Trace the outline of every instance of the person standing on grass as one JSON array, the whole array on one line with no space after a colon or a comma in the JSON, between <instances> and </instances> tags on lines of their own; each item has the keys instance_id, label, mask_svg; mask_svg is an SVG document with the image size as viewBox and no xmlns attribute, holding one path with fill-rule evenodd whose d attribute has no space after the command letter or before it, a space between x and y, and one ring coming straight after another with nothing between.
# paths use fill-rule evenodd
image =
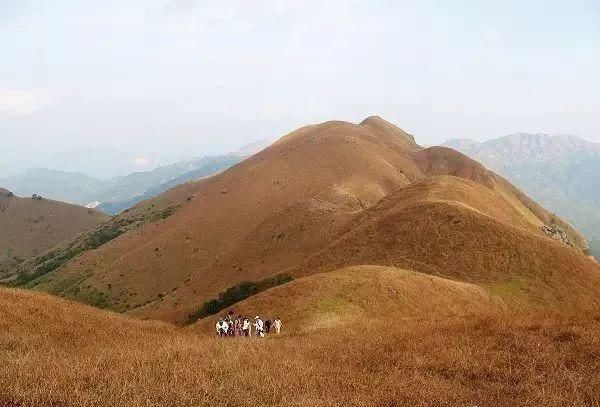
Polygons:
<instances>
[{"instance_id":1,"label":"person standing on grass","mask_svg":"<svg viewBox=\"0 0 600 407\"><path fill-rule=\"evenodd\" d=\"M249 319L246 317L245 316L242 322L242 328L243 336L246 337L250 337L251 333L251 325Z\"/></svg>"},{"instance_id":2,"label":"person standing on grass","mask_svg":"<svg viewBox=\"0 0 600 407\"><path fill-rule=\"evenodd\" d=\"M282 322L279 317L275 317L277 318L273 321L273 326L277 335L279 335L282 327L283 326Z\"/></svg>"},{"instance_id":3,"label":"person standing on grass","mask_svg":"<svg viewBox=\"0 0 600 407\"><path fill-rule=\"evenodd\" d=\"M268 334L270 333L271 326L272 324L270 319L267 319L265 322L265 333Z\"/></svg>"},{"instance_id":4,"label":"person standing on grass","mask_svg":"<svg viewBox=\"0 0 600 407\"><path fill-rule=\"evenodd\" d=\"M255 318L255 322L254 324L256 333L260 338L264 337L264 324L263 322L258 315Z\"/></svg>"},{"instance_id":5,"label":"person standing on grass","mask_svg":"<svg viewBox=\"0 0 600 407\"><path fill-rule=\"evenodd\" d=\"M242 336L242 319L241 315L238 315L234 322L234 336L239 337L237 336Z\"/></svg>"},{"instance_id":6,"label":"person standing on grass","mask_svg":"<svg viewBox=\"0 0 600 407\"><path fill-rule=\"evenodd\" d=\"M219 320L216 325L217 335L221 336L219 337L223 337L227 336L228 328L228 324L221 318Z\"/></svg>"},{"instance_id":7,"label":"person standing on grass","mask_svg":"<svg viewBox=\"0 0 600 407\"><path fill-rule=\"evenodd\" d=\"M228 336L233 336L234 334L234 317L233 319L234 314L233 311L230 310L227 315L225 319L225 321L228 325Z\"/></svg>"}]
</instances>

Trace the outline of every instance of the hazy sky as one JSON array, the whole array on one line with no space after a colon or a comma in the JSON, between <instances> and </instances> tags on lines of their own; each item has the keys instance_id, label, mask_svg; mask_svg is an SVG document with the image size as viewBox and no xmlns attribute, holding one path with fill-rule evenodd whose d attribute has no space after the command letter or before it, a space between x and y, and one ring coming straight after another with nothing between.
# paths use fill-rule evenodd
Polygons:
<instances>
[{"instance_id":1,"label":"hazy sky","mask_svg":"<svg viewBox=\"0 0 600 407\"><path fill-rule=\"evenodd\" d=\"M334 119L357 121L376 113L415 134L421 144L436 144L455 137L486 139L518 131L568 133L600 142L600 0L480 0L396 1L153 0L0 0L0 176L37 166L83 171L104 177L195 156L228 152L256 139L275 138L304 124Z\"/></svg>"}]
</instances>

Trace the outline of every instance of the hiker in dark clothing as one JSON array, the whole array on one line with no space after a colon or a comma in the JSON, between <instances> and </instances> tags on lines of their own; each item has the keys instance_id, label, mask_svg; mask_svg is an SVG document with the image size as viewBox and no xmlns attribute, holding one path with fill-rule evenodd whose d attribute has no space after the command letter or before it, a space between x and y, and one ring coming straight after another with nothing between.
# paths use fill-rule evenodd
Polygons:
<instances>
[{"instance_id":1,"label":"hiker in dark clothing","mask_svg":"<svg viewBox=\"0 0 600 407\"><path fill-rule=\"evenodd\" d=\"M270 319L269 319L265 321L265 331L268 335L270 333L271 325L272 324Z\"/></svg>"},{"instance_id":2,"label":"hiker in dark clothing","mask_svg":"<svg viewBox=\"0 0 600 407\"><path fill-rule=\"evenodd\" d=\"M233 311L229 311L228 315L226 316L225 320L227 323L229 328L227 333L229 337L230 336L234 336L235 335L234 326L234 313Z\"/></svg>"}]
</instances>

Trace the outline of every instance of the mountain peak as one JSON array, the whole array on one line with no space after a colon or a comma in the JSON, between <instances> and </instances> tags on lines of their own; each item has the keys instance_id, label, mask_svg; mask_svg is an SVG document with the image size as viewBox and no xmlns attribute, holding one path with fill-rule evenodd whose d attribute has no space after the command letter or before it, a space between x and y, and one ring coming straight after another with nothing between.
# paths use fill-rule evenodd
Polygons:
<instances>
[{"instance_id":1,"label":"mountain peak","mask_svg":"<svg viewBox=\"0 0 600 407\"><path fill-rule=\"evenodd\" d=\"M391 123L379 116L370 116L363 120L359 125L362 126L367 127L380 134L388 134L396 137L400 137L406 140L408 145L412 147L418 147L413 136L397 126Z\"/></svg>"},{"instance_id":2,"label":"mountain peak","mask_svg":"<svg viewBox=\"0 0 600 407\"><path fill-rule=\"evenodd\" d=\"M391 123L384 119L380 116L376 115L372 115L364 119L360 124L361 125L366 125L381 124L392 125Z\"/></svg>"}]
</instances>

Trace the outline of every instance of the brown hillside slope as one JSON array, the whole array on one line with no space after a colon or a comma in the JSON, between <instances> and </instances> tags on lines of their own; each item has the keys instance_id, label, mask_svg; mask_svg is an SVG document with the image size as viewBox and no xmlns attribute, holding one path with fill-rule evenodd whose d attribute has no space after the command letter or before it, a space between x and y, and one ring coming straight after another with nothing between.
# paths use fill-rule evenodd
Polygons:
<instances>
[{"instance_id":1,"label":"brown hillside slope","mask_svg":"<svg viewBox=\"0 0 600 407\"><path fill-rule=\"evenodd\" d=\"M565 253L565 260L549 263L545 251L563 250L542 232L541 225L560 222L499 177L457 151L443 148L421 149L408 134L379 118L369 118L359 125L342 122L329 122L303 128L289 134L258 154L220 174L196 183L180 186L134 209L132 214L171 204L175 212L166 218L134 228L95 250L89 251L37 281L37 289L85 300L100 295L107 300L102 304L113 309L175 321L184 321L189 313L228 287L245 280L256 280L285 271L299 276L358 264L390 265L472 282L484 281L493 284L511 284L528 289L529 285L514 283L515 276L541 273L547 269L564 276L574 263L579 273L595 281L598 267L583 256L585 242L576 231L565 227L575 245ZM387 216L383 203L394 205L397 199L401 208L409 201L408 212ZM384 235L395 229L405 240L392 241ZM530 246L540 248L531 261L520 261L529 255ZM512 243L515 236L521 236L522 247ZM456 216L465 218L464 223L448 221ZM477 262L480 249L487 261ZM412 233L422 225L423 234ZM405 247L415 247L411 253Z\"/></svg>"},{"instance_id":2,"label":"brown hillside slope","mask_svg":"<svg viewBox=\"0 0 600 407\"><path fill-rule=\"evenodd\" d=\"M498 199L498 195L472 182L451 177L436 177L401 190L385 198L346 224L346 230L340 238L288 271L295 276L331 270L350 265L380 264L409 269L462 281L480 284L506 295L512 300L523 304L548 306L568 303L571 307L579 306L588 308L600 305L597 294L600 281L600 268L595 261L574 251L568 247L538 233L538 229L524 222L515 208ZM475 191L468 196L469 189Z\"/></svg>"},{"instance_id":3,"label":"brown hillside slope","mask_svg":"<svg viewBox=\"0 0 600 407\"><path fill-rule=\"evenodd\" d=\"M40 406L45 405L138 407L152 405L200 406L246 406L250 404L279 406L400 405L588 406L600 404L600 381L597 374L600 324L597 318L540 313L525 315L497 312L488 313L484 304L494 306L495 300L477 287L401 270L365 267L307 277L266 292L242 305L253 308L268 305L286 313L286 303L308 319L284 320L283 335L266 339L217 339L200 332L201 324L181 331L163 323L137 320L33 292L0 289L0 405ZM471 315L462 318L461 303ZM206 327L212 332L214 320Z\"/></svg>"},{"instance_id":4,"label":"brown hillside slope","mask_svg":"<svg viewBox=\"0 0 600 407\"><path fill-rule=\"evenodd\" d=\"M263 315L265 319L279 316L286 324L287 330L295 332L312 331L316 329L338 329L344 326L352 326L366 319L379 318L386 315L393 315L397 318L425 318L444 319L450 317L464 316L489 313L500 313L508 308L501 298L476 285L458 282L417 272L381 266L355 266L329 272L314 274L268 290L241 302L231 308L238 314L253 317L268 309L268 315ZM215 322L215 317L208 317L190 328L198 332L212 332Z\"/></svg>"},{"instance_id":5,"label":"brown hillside slope","mask_svg":"<svg viewBox=\"0 0 600 407\"><path fill-rule=\"evenodd\" d=\"M374 135L368 127L340 122L330 122L298 130L240 164L218 175L194 184L195 194L186 192L184 203L174 214L158 224L151 224L121 236L97 250L85 254L76 261L70 263L60 274L78 278L92 268L93 274L86 283L115 297L122 297L117 287L132 299L133 305L157 298L158 294L169 292L197 273L209 273L213 263L233 249L266 219L279 211L322 194L332 201L348 201L351 206L364 207L376 202L382 197L422 176L410 156L411 151L404 149L395 136L383 137ZM176 203L181 196L179 188L166 193ZM53 281L60 289L65 288L56 277ZM107 288L109 283L113 289L112 293Z\"/></svg>"},{"instance_id":6,"label":"brown hillside slope","mask_svg":"<svg viewBox=\"0 0 600 407\"><path fill-rule=\"evenodd\" d=\"M534 225L543 224L547 225L554 224L566 231L577 247L587 249L587 243L582 235L570 225L546 210L502 177L485 169L481 164L468 158L452 149L444 147L433 147L416 153L416 159L423 171L429 176L444 175L450 175L473 180L498 192L506 200L513 203L519 210L522 216Z\"/></svg>"},{"instance_id":7,"label":"brown hillside slope","mask_svg":"<svg viewBox=\"0 0 600 407\"><path fill-rule=\"evenodd\" d=\"M173 326L158 322L145 322L125 317L117 313L99 310L93 307L59 298L43 293L17 289L0 288L0 327L5 334L16 337L19 333L17 329L22 331L32 343L43 341L48 341L67 348L71 346L96 346L90 339L117 342L123 340L125 331L129 337L137 330L137 335L148 335L152 333L162 333L171 331Z\"/></svg>"},{"instance_id":8,"label":"brown hillside slope","mask_svg":"<svg viewBox=\"0 0 600 407\"><path fill-rule=\"evenodd\" d=\"M108 220L108 216L97 211L79 206L46 199L40 199L22 198L15 196L5 189L0 189L0 277L11 268L21 261L38 254L85 231L90 229L102 222Z\"/></svg>"}]
</instances>

